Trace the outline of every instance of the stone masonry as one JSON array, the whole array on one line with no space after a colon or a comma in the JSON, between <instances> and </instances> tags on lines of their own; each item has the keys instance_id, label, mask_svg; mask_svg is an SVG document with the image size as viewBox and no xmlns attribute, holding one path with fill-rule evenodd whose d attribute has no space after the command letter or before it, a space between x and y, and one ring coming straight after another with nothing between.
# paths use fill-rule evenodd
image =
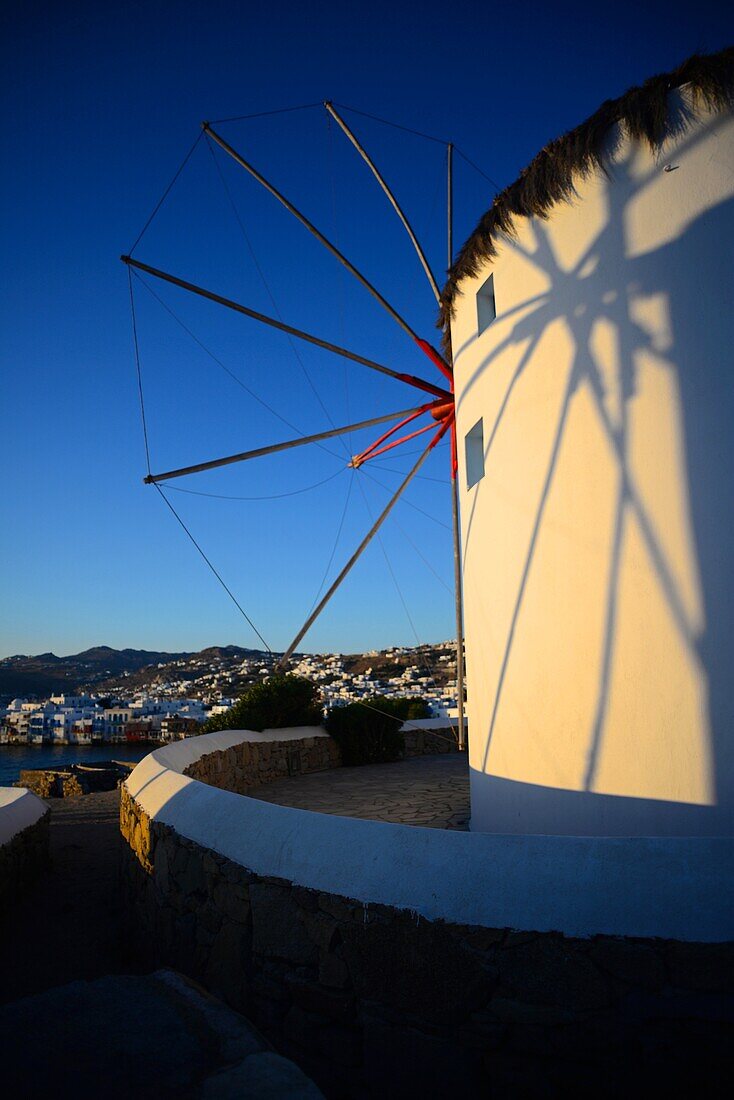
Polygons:
<instances>
[{"instance_id":1,"label":"stone masonry","mask_svg":"<svg viewBox=\"0 0 734 1100\"><path fill-rule=\"evenodd\" d=\"M439 754L459 751L456 733L450 726L444 729L423 729L406 725L402 730L405 741L405 757Z\"/></svg>"},{"instance_id":2,"label":"stone masonry","mask_svg":"<svg viewBox=\"0 0 734 1100\"><path fill-rule=\"evenodd\" d=\"M565 1096L570 1089L593 1088L595 1096L616 1096L622 1086L631 1094L694 1083L700 1094L718 1089L731 1069L734 973L733 946L598 937L588 939L427 921L407 912L316 891L253 872L149 819L122 786L121 829L130 851L123 863L123 883L130 937L147 966L175 966L252 1019L282 1053L298 1062L329 1097L508 1096Z\"/></svg>"},{"instance_id":3,"label":"stone masonry","mask_svg":"<svg viewBox=\"0 0 734 1100\"><path fill-rule=\"evenodd\" d=\"M216 751L203 756L186 770L185 774L200 781L244 795L254 787L296 774L321 771L341 766L341 755L338 745L331 737L317 736L288 741L270 742L244 741L228 749Z\"/></svg>"},{"instance_id":4,"label":"stone masonry","mask_svg":"<svg viewBox=\"0 0 734 1100\"><path fill-rule=\"evenodd\" d=\"M128 776L134 765L129 763L110 761L100 761L93 764L74 764L43 769L22 769L16 786L29 789L42 799L55 798L78 797L93 792L113 790Z\"/></svg>"}]
</instances>

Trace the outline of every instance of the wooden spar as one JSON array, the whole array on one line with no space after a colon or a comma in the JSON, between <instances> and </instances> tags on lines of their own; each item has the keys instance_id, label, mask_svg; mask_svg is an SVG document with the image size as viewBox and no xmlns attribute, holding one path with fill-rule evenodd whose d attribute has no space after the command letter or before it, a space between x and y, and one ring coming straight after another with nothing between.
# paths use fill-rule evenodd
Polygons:
<instances>
[{"instance_id":1,"label":"wooden spar","mask_svg":"<svg viewBox=\"0 0 734 1100\"><path fill-rule=\"evenodd\" d=\"M403 225L413 245L433 291L437 302L440 302L440 292L434 276L424 252L406 216L386 182L374 163L350 128L336 110L331 102L325 101L324 106L328 112L334 119L369 167L390 202Z\"/></svg>"},{"instance_id":2,"label":"wooden spar","mask_svg":"<svg viewBox=\"0 0 734 1100\"><path fill-rule=\"evenodd\" d=\"M466 739L464 709L465 675L464 668L462 578L458 496L458 480L455 474L451 477L452 511L454 559L455 607L457 638L456 656L457 662L457 696L458 742L459 748L462 752L466 747Z\"/></svg>"},{"instance_id":3,"label":"wooden spar","mask_svg":"<svg viewBox=\"0 0 734 1100\"><path fill-rule=\"evenodd\" d=\"M314 610L309 616L277 664L276 671L284 669L297 646L352 568L391 511L404 490L412 479L418 472L432 450L438 443L450 425L450 419L440 426L436 434L402 482L366 535Z\"/></svg>"},{"instance_id":4,"label":"wooden spar","mask_svg":"<svg viewBox=\"0 0 734 1100\"><path fill-rule=\"evenodd\" d=\"M205 122L202 126L205 132L210 136L239 164L259 182L276 198L342 263L375 298L414 342L425 351L425 342L420 339L408 323L380 293L306 217L232 147Z\"/></svg>"},{"instance_id":5,"label":"wooden spar","mask_svg":"<svg viewBox=\"0 0 734 1100\"><path fill-rule=\"evenodd\" d=\"M458 741L459 749L463 751L466 747L466 738L464 708L465 678L464 667L463 608L461 547L456 447L457 443L455 418L452 427L452 474L451 481L455 603L455 612L457 639L456 646ZM449 143L447 147L447 267L450 271L453 261L453 144ZM450 328L449 330L449 349L451 346ZM451 351L448 357L452 360Z\"/></svg>"},{"instance_id":6,"label":"wooden spar","mask_svg":"<svg viewBox=\"0 0 734 1100\"><path fill-rule=\"evenodd\" d=\"M127 265L240 313L262 323L317 346L419 389L440 397L448 396L447 391L413 375L395 371L381 364L328 342L203 288L123 254L120 259Z\"/></svg>"},{"instance_id":7,"label":"wooden spar","mask_svg":"<svg viewBox=\"0 0 734 1100\"><path fill-rule=\"evenodd\" d=\"M448 143L447 148L447 270L450 270L453 262L453 147L453 143Z\"/></svg>"},{"instance_id":8,"label":"wooden spar","mask_svg":"<svg viewBox=\"0 0 734 1100\"><path fill-rule=\"evenodd\" d=\"M410 414L419 415L431 407L431 404L411 409L402 410L349 425L302 437L205 462L144 477L144 483L150 484L256 458L312 443L380 424Z\"/></svg>"}]
</instances>

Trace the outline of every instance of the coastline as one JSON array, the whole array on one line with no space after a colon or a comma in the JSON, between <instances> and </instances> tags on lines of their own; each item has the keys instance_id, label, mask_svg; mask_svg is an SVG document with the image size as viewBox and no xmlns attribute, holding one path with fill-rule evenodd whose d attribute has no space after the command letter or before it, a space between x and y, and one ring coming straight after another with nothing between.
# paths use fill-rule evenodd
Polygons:
<instances>
[{"instance_id":1,"label":"coastline","mask_svg":"<svg viewBox=\"0 0 734 1100\"><path fill-rule=\"evenodd\" d=\"M69 744L52 744L32 745L21 743L0 744L0 786L12 786L18 779L22 769L41 769L73 764L90 763L111 759L127 762L137 763L156 746L160 746L160 742L107 742L89 745Z\"/></svg>"}]
</instances>

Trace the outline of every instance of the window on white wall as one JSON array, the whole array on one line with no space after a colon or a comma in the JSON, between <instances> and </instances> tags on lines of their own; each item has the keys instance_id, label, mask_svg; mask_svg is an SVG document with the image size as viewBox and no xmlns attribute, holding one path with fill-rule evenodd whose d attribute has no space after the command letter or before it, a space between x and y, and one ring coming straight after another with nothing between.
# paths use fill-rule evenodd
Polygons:
<instances>
[{"instance_id":1,"label":"window on white wall","mask_svg":"<svg viewBox=\"0 0 734 1100\"><path fill-rule=\"evenodd\" d=\"M496 317L496 310L494 280L492 273L487 280L482 285L477 293L477 308L478 334L481 334L492 322Z\"/></svg>"},{"instance_id":2,"label":"window on white wall","mask_svg":"<svg viewBox=\"0 0 734 1100\"><path fill-rule=\"evenodd\" d=\"M483 421L481 418L468 433L465 438L465 447L467 490L473 487L484 475L484 454Z\"/></svg>"}]
</instances>

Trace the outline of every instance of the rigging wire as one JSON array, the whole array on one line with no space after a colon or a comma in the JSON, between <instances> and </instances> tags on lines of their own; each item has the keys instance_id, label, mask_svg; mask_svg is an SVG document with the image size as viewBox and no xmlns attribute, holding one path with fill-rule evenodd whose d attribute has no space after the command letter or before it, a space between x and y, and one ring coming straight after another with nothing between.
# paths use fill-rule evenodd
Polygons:
<instances>
[{"instance_id":1,"label":"rigging wire","mask_svg":"<svg viewBox=\"0 0 734 1100\"><path fill-rule=\"evenodd\" d=\"M404 529L393 515L392 520L393 525L397 528L436 579L446 590L451 595L453 595L453 589L445 581L424 555L418 546L413 541Z\"/></svg>"},{"instance_id":2,"label":"rigging wire","mask_svg":"<svg viewBox=\"0 0 734 1100\"><path fill-rule=\"evenodd\" d=\"M335 106L378 122L396 129L404 131L432 142L446 146L452 143L440 138L415 129L341 103L335 102ZM473 168L497 189L501 191L501 185L478 166L454 143L454 150Z\"/></svg>"},{"instance_id":3,"label":"rigging wire","mask_svg":"<svg viewBox=\"0 0 734 1100\"><path fill-rule=\"evenodd\" d=\"M348 484L347 492L342 512L341 518L339 522L333 546L318 589L315 596L308 613L309 618L322 592L338 546L345 520L353 486L355 470L353 468Z\"/></svg>"},{"instance_id":4,"label":"rigging wire","mask_svg":"<svg viewBox=\"0 0 734 1100\"><path fill-rule=\"evenodd\" d=\"M252 620L234 595L192 534L187 526L167 497L159 484L154 482L154 486L207 565L257 636L271 655L272 650Z\"/></svg>"},{"instance_id":5,"label":"rigging wire","mask_svg":"<svg viewBox=\"0 0 734 1100\"><path fill-rule=\"evenodd\" d=\"M381 117L338 102L334 101L335 105L351 112L392 127L436 143L443 145L450 144L443 139L395 122L385 119Z\"/></svg>"},{"instance_id":6,"label":"rigging wire","mask_svg":"<svg viewBox=\"0 0 734 1100\"><path fill-rule=\"evenodd\" d=\"M462 151L458 146L454 145L454 151L458 153L466 163L482 176L499 191L501 190L501 185L485 172Z\"/></svg>"},{"instance_id":7,"label":"rigging wire","mask_svg":"<svg viewBox=\"0 0 734 1100\"><path fill-rule=\"evenodd\" d=\"M283 323L283 319L272 291L257 257L221 168L210 139L206 134L208 146L226 195L229 200L233 213L243 235L244 239L264 288L270 299L277 318ZM287 335L287 339L295 357L315 397L331 426L336 427L291 336ZM341 439L342 444L346 451L346 446Z\"/></svg>"},{"instance_id":8,"label":"rigging wire","mask_svg":"<svg viewBox=\"0 0 734 1100\"><path fill-rule=\"evenodd\" d=\"M438 525L450 531L452 528L418 506L404 496L401 496L400 501L408 505ZM369 473L364 467L360 467L362 473L377 484L382 488L389 492L391 491L389 487Z\"/></svg>"},{"instance_id":9,"label":"rigging wire","mask_svg":"<svg viewBox=\"0 0 734 1100\"><path fill-rule=\"evenodd\" d=\"M423 480L445 485L447 484L448 478L437 478L426 475L415 475L417 480ZM386 472L398 474L403 474L403 471L390 467L385 466L379 463L371 462L372 467ZM401 452L400 457L405 457Z\"/></svg>"},{"instance_id":10,"label":"rigging wire","mask_svg":"<svg viewBox=\"0 0 734 1100\"><path fill-rule=\"evenodd\" d=\"M212 352L193 332L174 311L136 271L136 276L148 291L197 345L238 385L251 397L275 417L299 435L304 435L301 429L284 417L245 383ZM341 462L341 456L322 444L316 444L324 451Z\"/></svg>"},{"instance_id":11,"label":"rigging wire","mask_svg":"<svg viewBox=\"0 0 734 1100\"><path fill-rule=\"evenodd\" d=\"M331 116L327 111L326 115L328 142L328 159L331 188L332 222L332 236L337 248L341 251L338 228L336 190L336 178L332 122ZM337 297L339 309L339 338L343 344L345 340L345 319L344 268L340 265L338 273L338 292ZM345 407L347 420L351 420L350 409L349 372L346 362L344 368L345 396Z\"/></svg>"},{"instance_id":12,"label":"rigging wire","mask_svg":"<svg viewBox=\"0 0 734 1100\"><path fill-rule=\"evenodd\" d=\"M211 120L211 123L215 125L230 122L259 118L268 116L277 115L309 109L323 106L321 102L312 103L244 115Z\"/></svg>"},{"instance_id":13,"label":"rigging wire","mask_svg":"<svg viewBox=\"0 0 734 1100\"><path fill-rule=\"evenodd\" d=\"M145 233L154 219L163 203L181 174L196 148L202 136L203 131L200 131L196 139L186 155L180 165L143 227L133 245L128 251L128 255L131 256Z\"/></svg>"},{"instance_id":14,"label":"rigging wire","mask_svg":"<svg viewBox=\"0 0 734 1100\"><path fill-rule=\"evenodd\" d=\"M308 486L288 492L268 495L248 496L242 496L219 494L187 489L178 486L168 485L167 489L187 494L217 499L240 501L253 501L274 500L299 495L313 490L333 480L342 474L347 467L343 467L322 480Z\"/></svg>"},{"instance_id":15,"label":"rigging wire","mask_svg":"<svg viewBox=\"0 0 734 1100\"><path fill-rule=\"evenodd\" d=\"M131 307L131 314L138 387L147 469L147 474L151 475L151 468L149 446L143 389L139 348L132 278L129 266L128 268L130 301Z\"/></svg>"},{"instance_id":16,"label":"rigging wire","mask_svg":"<svg viewBox=\"0 0 734 1100\"><path fill-rule=\"evenodd\" d=\"M419 649L425 645L420 639L413 619L387 552L381 533L377 531L377 536L387 567L411 628ZM423 670L427 672L437 692L439 688L432 670L428 661L423 658L422 663ZM363 486L359 481L359 485L368 514L372 519L373 513Z\"/></svg>"},{"instance_id":17,"label":"rigging wire","mask_svg":"<svg viewBox=\"0 0 734 1100\"><path fill-rule=\"evenodd\" d=\"M403 719L371 704L361 698L355 701L359 705L392 719L398 722L402 725L411 726L418 730L424 728L419 725L417 720ZM451 744L457 744L457 737L447 737L441 734L437 731L433 729L432 734L440 739L444 740ZM454 728L451 725L451 719L447 718L450 728Z\"/></svg>"},{"instance_id":18,"label":"rigging wire","mask_svg":"<svg viewBox=\"0 0 734 1100\"><path fill-rule=\"evenodd\" d=\"M419 448L415 448L407 451L400 450L400 457L406 457L419 453L421 449ZM444 448L450 445L450 440L445 439L436 446L435 451L437 452L442 448ZM376 467L386 469L388 468L382 466L378 463L374 463ZM421 475L416 475L417 478L424 479ZM390 471L394 473L399 471Z\"/></svg>"}]
</instances>

